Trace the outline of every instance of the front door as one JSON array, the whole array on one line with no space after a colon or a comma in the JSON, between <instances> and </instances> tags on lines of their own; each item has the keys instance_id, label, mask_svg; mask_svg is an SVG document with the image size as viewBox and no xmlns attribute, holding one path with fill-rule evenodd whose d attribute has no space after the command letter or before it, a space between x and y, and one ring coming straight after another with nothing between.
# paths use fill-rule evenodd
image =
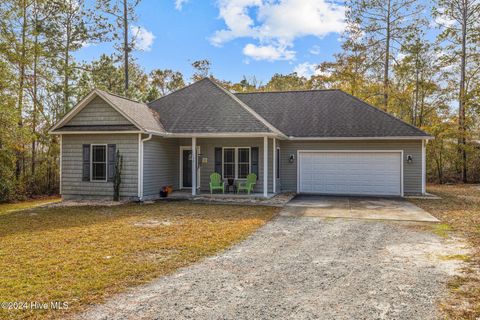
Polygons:
<instances>
[{"instance_id":1,"label":"front door","mask_svg":"<svg viewBox=\"0 0 480 320\"><path fill-rule=\"evenodd\" d=\"M182 186L186 188L191 188L192 186L192 150L183 150L182 155L182 169L183 173L182 182L183 180Z\"/></svg>"}]
</instances>

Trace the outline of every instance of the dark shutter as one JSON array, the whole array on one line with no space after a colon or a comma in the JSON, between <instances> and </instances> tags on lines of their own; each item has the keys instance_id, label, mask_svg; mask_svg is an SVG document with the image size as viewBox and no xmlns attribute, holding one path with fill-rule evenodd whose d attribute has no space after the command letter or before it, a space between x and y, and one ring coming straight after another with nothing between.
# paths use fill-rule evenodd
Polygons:
<instances>
[{"instance_id":1,"label":"dark shutter","mask_svg":"<svg viewBox=\"0 0 480 320\"><path fill-rule=\"evenodd\" d=\"M82 162L83 164L82 169L82 181L90 181L90 145L88 144L83 144L83 155Z\"/></svg>"},{"instance_id":2,"label":"dark shutter","mask_svg":"<svg viewBox=\"0 0 480 320\"><path fill-rule=\"evenodd\" d=\"M259 177L259 148L257 147L251 147L251 173L255 173L257 177L257 181Z\"/></svg>"},{"instance_id":3,"label":"dark shutter","mask_svg":"<svg viewBox=\"0 0 480 320\"><path fill-rule=\"evenodd\" d=\"M108 159L107 168L107 175L109 183L114 181L115 172L116 154L116 145L114 144L108 144L108 154L107 161Z\"/></svg>"},{"instance_id":4,"label":"dark shutter","mask_svg":"<svg viewBox=\"0 0 480 320\"><path fill-rule=\"evenodd\" d=\"M222 148L220 147L216 147L215 150L215 167L214 169L216 173L222 174Z\"/></svg>"}]
</instances>

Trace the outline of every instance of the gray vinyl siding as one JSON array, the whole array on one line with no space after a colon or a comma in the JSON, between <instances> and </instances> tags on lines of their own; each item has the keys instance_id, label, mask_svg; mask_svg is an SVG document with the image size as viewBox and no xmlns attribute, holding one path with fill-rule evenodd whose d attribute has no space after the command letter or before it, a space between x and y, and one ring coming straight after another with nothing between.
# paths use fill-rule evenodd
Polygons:
<instances>
[{"instance_id":1,"label":"gray vinyl siding","mask_svg":"<svg viewBox=\"0 0 480 320\"><path fill-rule=\"evenodd\" d=\"M314 141L280 141L280 161L281 191L297 191L297 151L300 150L404 150L403 166L404 170L404 191L405 195L412 194L422 194L422 140L406 141ZM412 155L413 159L413 163L408 163L406 160L407 155ZM291 154L295 154L295 161L290 164L289 159Z\"/></svg>"},{"instance_id":2,"label":"gray vinyl siding","mask_svg":"<svg viewBox=\"0 0 480 320\"><path fill-rule=\"evenodd\" d=\"M62 173L61 182L62 196L66 199L80 199L87 198L112 199L113 195L113 182L92 182L82 181L82 144L116 144L117 149L123 157L122 184L121 183L120 194L121 198L128 199L137 198L138 194L138 134L83 134L81 135L62 135Z\"/></svg>"},{"instance_id":3,"label":"gray vinyl siding","mask_svg":"<svg viewBox=\"0 0 480 320\"><path fill-rule=\"evenodd\" d=\"M158 196L161 186L171 185L175 190L179 188L179 147L177 139L173 139L158 137L154 136L151 140L144 142L144 158L143 193L145 197L154 196Z\"/></svg>"},{"instance_id":4,"label":"gray vinyl siding","mask_svg":"<svg viewBox=\"0 0 480 320\"><path fill-rule=\"evenodd\" d=\"M68 122L68 125L130 125L133 124L114 109L102 99L100 97L96 97L83 109Z\"/></svg>"},{"instance_id":5,"label":"gray vinyl siding","mask_svg":"<svg viewBox=\"0 0 480 320\"><path fill-rule=\"evenodd\" d=\"M200 148L200 154L203 154L199 159L200 163L202 158L207 158L208 162L205 164L201 164L200 171L200 189L204 192L209 192L210 174L214 173L215 161L215 147L259 147L259 176L253 192L259 193L263 193L263 174L264 170L263 159L263 138L258 138L197 138L197 144ZM273 144L272 139L268 139L268 143L269 154L268 152L269 165L268 184L269 192L272 192L273 188L272 176L273 168L273 156L272 152ZM191 139L179 139L179 146L191 146Z\"/></svg>"}]
</instances>

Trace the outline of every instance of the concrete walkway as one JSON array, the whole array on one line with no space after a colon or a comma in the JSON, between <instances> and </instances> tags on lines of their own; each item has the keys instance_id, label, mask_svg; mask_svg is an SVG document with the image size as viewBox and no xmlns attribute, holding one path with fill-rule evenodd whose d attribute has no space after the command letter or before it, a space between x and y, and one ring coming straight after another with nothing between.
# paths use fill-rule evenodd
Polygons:
<instances>
[{"instance_id":1,"label":"concrete walkway","mask_svg":"<svg viewBox=\"0 0 480 320\"><path fill-rule=\"evenodd\" d=\"M281 213L284 216L326 217L343 218L371 219L428 222L438 222L439 220L427 212L408 201L400 198L350 197L318 196L312 195L298 195L288 203Z\"/></svg>"}]
</instances>

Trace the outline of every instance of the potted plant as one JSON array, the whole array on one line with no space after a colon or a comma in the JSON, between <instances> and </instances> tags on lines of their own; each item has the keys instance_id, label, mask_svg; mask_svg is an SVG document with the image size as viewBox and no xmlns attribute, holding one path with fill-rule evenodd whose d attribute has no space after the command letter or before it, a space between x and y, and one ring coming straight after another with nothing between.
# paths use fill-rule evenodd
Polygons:
<instances>
[{"instance_id":1,"label":"potted plant","mask_svg":"<svg viewBox=\"0 0 480 320\"><path fill-rule=\"evenodd\" d=\"M160 197L167 197L168 195L168 186L163 186L160 191Z\"/></svg>"}]
</instances>

